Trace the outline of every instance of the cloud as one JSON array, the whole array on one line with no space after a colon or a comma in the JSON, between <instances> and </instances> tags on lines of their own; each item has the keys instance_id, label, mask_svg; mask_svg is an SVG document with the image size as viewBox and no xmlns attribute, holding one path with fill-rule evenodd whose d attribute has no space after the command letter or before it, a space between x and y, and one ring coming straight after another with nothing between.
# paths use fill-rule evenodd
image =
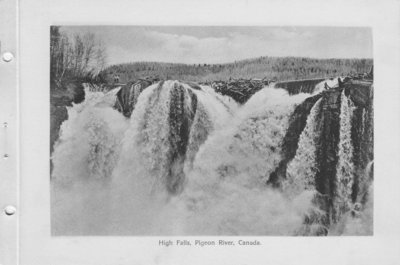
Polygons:
<instances>
[{"instance_id":1,"label":"cloud","mask_svg":"<svg viewBox=\"0 0 400 265\"><path fill-rule=\"evenodd\" d=\"M201 63L222 63L262 56L298 56L322 58L348 58L357 57L372 58L372 34L370 29L364 28L316 27L183 27L119 26L104 27L64 27L64 30L71 32L92 32L104 41L108 54L110 64L137 61L155 61L196 64Z\"/></svg>"},{"instance_id":2,"label":"cloud","mask_svg":"<svg viewBox=\"0 0 400 265\"><path fill-rule=\"evenodd\" d=\"M168 61L176 62L199 63L215 63L222 60L232 60L232 55L236 53L236 57L238 52L244 49L243 43L238 43L237 39L223 37L219 38L213 37L200 38L187 35L182 35L168 34L156 32L148 32L148 35L157 40L162 44L158 47L158 52L163 54L159 56L169 60Z\"/></svg>"}]
</instances>

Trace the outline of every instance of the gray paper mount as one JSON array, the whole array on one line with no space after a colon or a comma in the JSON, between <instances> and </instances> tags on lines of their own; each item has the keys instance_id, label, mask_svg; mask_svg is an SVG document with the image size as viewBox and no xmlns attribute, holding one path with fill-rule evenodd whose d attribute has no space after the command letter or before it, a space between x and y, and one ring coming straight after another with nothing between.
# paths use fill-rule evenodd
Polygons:
<instances>
[{"instance_id":1,"label":"gray paper mount","mask_svg":"<svg viewBox=\"0 0 400 265\"><path fill-rule=\"evenodd\" d=\"M17 0L4 0L0 2L0 104L0 203L0 265L6 265L17 264L18 260L18 189L18 155L17 150L18 128L18 113L17 109L18 103L18 34L17 28L18 20L17 12L18 6Z\"/></svg>"}]
</instances>

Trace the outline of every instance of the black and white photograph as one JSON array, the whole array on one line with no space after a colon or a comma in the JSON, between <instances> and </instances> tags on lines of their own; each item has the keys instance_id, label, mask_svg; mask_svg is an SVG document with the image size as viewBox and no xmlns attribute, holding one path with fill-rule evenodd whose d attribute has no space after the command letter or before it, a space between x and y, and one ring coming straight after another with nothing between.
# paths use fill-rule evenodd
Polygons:
<instances>
[{"instance_id":1,"label":"black and white photograph","mask_svg":"<svg viewBox=\"0 0 400 265\"><path fill-rule=\"evenodd\" d=\"M112 26L54 25L49 28L50 144L50 215L52 236L369 236L374 235L374 78L373 33L371 27L283 26Z\"/></svg>"}]
</instances>

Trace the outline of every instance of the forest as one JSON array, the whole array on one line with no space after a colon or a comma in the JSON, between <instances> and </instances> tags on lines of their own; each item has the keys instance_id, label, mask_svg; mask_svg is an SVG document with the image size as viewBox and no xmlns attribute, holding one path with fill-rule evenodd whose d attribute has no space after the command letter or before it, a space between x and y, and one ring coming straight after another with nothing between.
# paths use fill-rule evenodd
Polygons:
<instances>
[{"instance_id":1,"label":"forest","mask_svg":"<svg viewBox=\"0 0 400 265\"><path fill-rule=\"evenodd\" d=\"M368 72L373 64L373 59L323 59L292 57L274 57L262 56L262 57L237 61L231 63L219 64L184 64L153 62L136 62L113 65L105 68L100 74L104 80L111 84L114 80L114 77L118 76L120 84L148 76L157 76L161 79L174 79L199 82L209 82L219 80L226 81L230 79L235 79L242 78L246 79L259 78L266 78L272 80L294 80L312 78L323 78Z\"/></svg>"}]
</instances>

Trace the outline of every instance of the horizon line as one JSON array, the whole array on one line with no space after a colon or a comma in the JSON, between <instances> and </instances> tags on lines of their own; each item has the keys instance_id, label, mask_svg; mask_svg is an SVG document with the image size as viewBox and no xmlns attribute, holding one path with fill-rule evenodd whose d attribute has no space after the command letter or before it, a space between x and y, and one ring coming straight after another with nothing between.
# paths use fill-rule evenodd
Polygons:
<instances>
[{"instance_id":1,"label":"horizon line","mask_svg":"<svg viewBox=\"0 0 400 265\"><path fill-rule=\"evenodd\" d=\"M244 59L236 60L228 62L220 63L208 63L204 62L196 63L172 62L164 61L137 61L123 62L115 64L110 64L105 67L105 68L113 66L128 64L143 63L159 63L177 65L198 65L198 64L202 65L206 64L207 65L216 65L233 64L239 62L243 62L248 60L252 60L262 58L292 58L303 59L324 60L374 60L374 58L372 57L348 57L346 58L342 57L338 57L324 58L318 57L296 56L260 56L258 57L251 57Z\"/></svg>"}]
</instances>

